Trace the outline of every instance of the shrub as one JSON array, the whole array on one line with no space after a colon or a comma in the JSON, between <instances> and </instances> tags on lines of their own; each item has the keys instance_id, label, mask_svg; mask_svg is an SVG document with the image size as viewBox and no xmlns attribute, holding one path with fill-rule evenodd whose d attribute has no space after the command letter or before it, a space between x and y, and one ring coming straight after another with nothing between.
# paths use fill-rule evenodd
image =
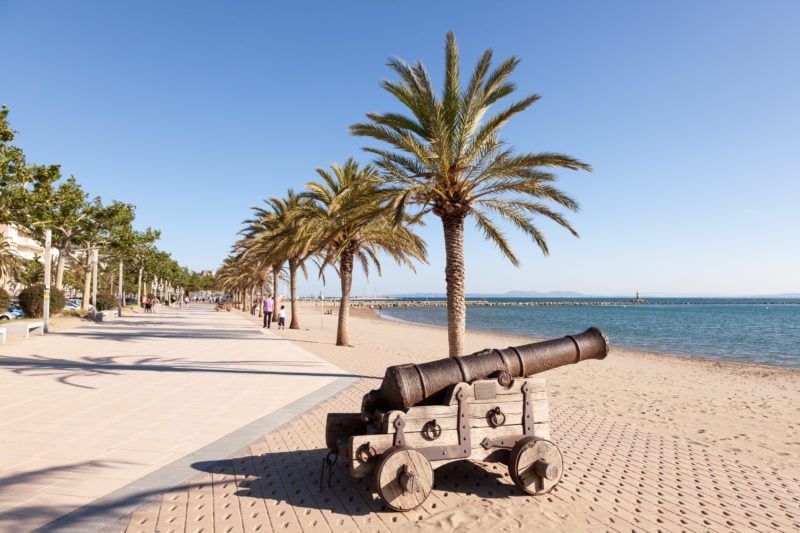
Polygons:
<instances>
[{"instance_id":1,"label":"shrub","mask_svg":"<svg viewBox=\"0 0 800 533\"><path fill-rule=\"evenodd\" d=\"M1 288L0 289L0 312L4 311L9 305L11 301L11 297L8 292Z\"/></svg>"},{"instance_id":2,"label":"shrub","mask_svg":"<svg viewBox=\"0 0 800 533\"><path fill-rule=\"evenodd\" d=\"M36 284L23 289L19 294L19 304L23 311L25 316L33 318L41 318L43 315L43 306L44 284ZM51 288L50 293L50 314L57 314L64 308L65 302L65 298L63 292L55 288Z\"/></svg>"},{"instance_id":3,"label":"shrub","mask_svg":"<svg viewBox=\"0 0 800 533\"><path fill-rule=\"evenodd\" d=\"M56 314L61 312L65 306L66 302L66 299L63 291L51 287L50 294L50 314Z\"/></svg>"},{"instance_id":4,"label":"shrub","mask_svg":"<svg viewBox=\"0 0 800 533\"><path fill-rule=\"evenodd\" d=\"M117 296L106 293L98 293L96 297L96 310L100 311L116 309L118 305Z\"/></svg>"}]
</instances>

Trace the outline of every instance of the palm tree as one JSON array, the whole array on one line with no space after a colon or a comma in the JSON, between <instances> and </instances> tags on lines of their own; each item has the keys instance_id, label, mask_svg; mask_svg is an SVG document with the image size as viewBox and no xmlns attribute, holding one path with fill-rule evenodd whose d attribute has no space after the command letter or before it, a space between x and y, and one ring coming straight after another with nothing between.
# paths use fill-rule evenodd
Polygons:
<instances>
[{"instance_id":1,"label":"palm tree","mask_svg":"<svg viewBox=\"0 0 800 533\"><path fill-rule=\"evenodd\" d=\"M425 67L420 63L411 66L398 59L389 60L388 66L402 78L397 82L383 81L382 87L397 98L411 112L410 116L395 113L367 114L368 122L352 125L350 131L354 135L371 137L391 145L389 149L366 147L366 151L373 153L385 179L392 183L398 194L397 205L400 210L412 204L420 207L419 215L432 211L442 222L445 242L449 353L454 356L462 355L465 330L465 271L463 246L464 222L470 214L477 226L515 266L520 265L502 230L494 221L499 217L529 236L546 256L549 252L543 235L531 219L538 214L551 219L577 237L576 232L564 217L542 202L552 202L572 211L579 211L577 202L553 186L556 176L545 170L550 167L591 170L590 166L570 157L555 153L516 154L499 136L501 127L512 117L528 108L540 97L531 95L486 118L491 106L514 91L515 85L507 80L520 60L512 56L490 72L491 50L485 51L474 70L468 85L463 91L460 84L458 48L453 33L449 32L446 39L445 81L441 97L436 96Z\"/></svg>"},{"instance_id":2,"label":"palm tree","mask_svg":"<svg viewBox=\"0 0 800 533\"><path fill-rule=\"evenodd\" d=\"M13 279L21 267L21 259L16 253L11 245L11 241L4 235L0 232L0 289L3 288L4 283Z\"/></svg>"},{"instance_id":3,"label":"palm tree","mask_svg":"<svg viewBox=\"0 0 800 533\"><path fill-rule=\"evenodd\" d=\"M425 242L409 229L408 219L395 224L394 214L388 210L384 201L385 193L380 186L381 182L375 168L368 165L361 169L353 158L349 158L343 166L333 163L330 172L320 168L316 170L323 182L313 182L306 185L307 191L300 194L309 200L300 207L301 216L313 242L322 244L322 268L333 264L340 276L341 294L337 330L336 346L349 346L349 311L353 269L356 262L360 263L366 276L371 262L380 276L380 265L377 255L380 251L387 254L399 264L404 264L414 270L412 259L426 261Z\"/></svg>"},{"instance_id":4,"label":"palm tree","mask_svg":"<svg viewBox=\"0 0 800 533\"><path fill-rule=\"evenodd\" d=\"M277 278L285 262L288 266L288 275L290 290L290 329L299 329L299 319L296 306L297 300L297 275L300 270L307 278L306 260L317 252L321 245L313 240L313 235L309 232L304 215L306 211L302 205L310 200L301 195L297 195L290 187L284 199L274 198L265 201L269 209L253 208L257 211L255 237L252 241L252 249L264 251L272 260L275 279L274 286L277 286Z\"/></svg>"},{"instance_id":5,"label":"palm tree","mask_svg":"<svg viewBox=\"0 0 800 533\"><path fill-rule=\"evenodd\" d=\"M248 261L240 251L238 254L226 258L216 275L215 281L221 289L234 295L234 305L239 298L244 310L244 296L253 283L254 265L252 261Z\"/></svg>"},{"instance_id":6,"label":"palm tree","mask_svg":"<svg viewBox=\"0 0 800 533\"><path fill-rule=\"evenodd\" d=\"M292 239L290 235L288 239L284 236L289 230L289 208L286 201L274 197L268 200L263 200L267 207L252 207L255 213L254 217L245 221L247 225L240 233L246 237L237 244L244 252L244 256L260 263L272 276L272 294L273 306L277 306L277 296L281 275L284 270L283 266L287 261L289 253L287 241ZM290 203L294 202L295 194L289 189ZM277 308L271 321L277 321Z\"/></svg>"}]
</instances>

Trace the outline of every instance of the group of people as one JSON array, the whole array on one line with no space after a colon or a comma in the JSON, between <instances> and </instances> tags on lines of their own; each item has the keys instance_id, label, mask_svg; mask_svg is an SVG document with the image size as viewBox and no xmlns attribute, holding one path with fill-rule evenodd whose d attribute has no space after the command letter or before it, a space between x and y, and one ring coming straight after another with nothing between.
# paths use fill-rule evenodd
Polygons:
<instances>
[{"instance_id":1,"label":"group of people","mask_svg":"<svg viewBox=\"0 0 800 533\"><path fill-rule=\"evenodd\" d=\"M275 305L274 300L269 294L268 297L264 299L262 308L264 320L263 328L270 328ZM278 311L278 329L285 329L285 306L281 305Z\"/></svg>"},{"instance_id":2,"label":"group of people","mask_svg":"<svg viewBox=\"0 0 800 533\"><path fill-rule=\"evenodd\" d=\"M156 297L151 298L149 297L145 297L142 303L144 308L144 312L149 314L150 313L157 313L160 308L160 300Z\"/></svg>"},{"instance_id":3,"label":"group of people","mask_svg":"<svg viewBox=\"0 0 800 533\"><path fill-rule=\"evenodd\" d=\"M153 297L145 296L141 302L141 306L144 308L144 312L147 314L157 313L161 307L161 303L158 297L154 296ZM187 294L182 298L172 298L172 304L178 303L180 308L186 307L187 309L191 300ZM171 302L167 301L165 305L169 306Z\"/></svg>"}]
</instances>

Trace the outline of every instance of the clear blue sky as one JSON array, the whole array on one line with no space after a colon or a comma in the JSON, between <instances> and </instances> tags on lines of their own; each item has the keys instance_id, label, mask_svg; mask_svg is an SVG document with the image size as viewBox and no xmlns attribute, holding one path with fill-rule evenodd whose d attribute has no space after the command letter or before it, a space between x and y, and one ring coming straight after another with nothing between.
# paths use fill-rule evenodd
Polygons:
<instances>
[{"instance_id":1,"label":"clear blue sky","mask_svg":"<svg viewBox=\"0 0 800 533\"><path fill-rule=\"evenodd\" d=\"M517 270L469 224L466 245L468 293L500 293L510 290L567 290L598 295L732 295L800 293L800 188L796 160L800 150L800 2L794 0L740 1L546 1L260 2L0 0L0 33L4 47L0 67L0 102L8 105L17 142L31 163L61 164L65 176L73 175L89 194L136 204L136 226L161 229L159 247L193 270L216 269L228 253L252 206L316 179L315 169L354 156L364 165L370 158L360 147L374 141L349 136L347 126L364 120L364 113L401 110L377 84L393 74L385 65L388 56L424 62L440 87L446 31L453 30L461 48L462 71L469 72L484 49L493 48L497 62L514 54L523 60L513 76L517 98L536 92L543 98L504 129L504 138L522 152L559 151L592 164L594 173L561 171L559 186L579 200L583 211L568 217L581 235L578 240L550 222L540 222L552 252L547 258L520 235L512 232L513 246L524 264ZM444 292L444 260L439 219L431 218L423 232L430 249L430 265L419 265L416 275L385 260L383 277L357 275L353 293ZM314 273L300 288L300 295L318 294L323 286ZM325 295L338 295L338 279L329 271Z\"/></svg>"}]
</instances>

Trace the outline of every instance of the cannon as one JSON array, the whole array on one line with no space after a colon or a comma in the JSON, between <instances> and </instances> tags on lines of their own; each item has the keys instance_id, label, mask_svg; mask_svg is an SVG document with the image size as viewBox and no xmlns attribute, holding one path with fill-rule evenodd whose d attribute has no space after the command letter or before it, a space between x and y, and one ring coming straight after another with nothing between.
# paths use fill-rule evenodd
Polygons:
<instances>
[{"instance_id":1,"label":"cannon","mask_svg":"<svg viewBox=\"0 0 800 533\"><path fill-rule=\"evenodd\" d=\"M469 459L507 462L511 479L525 492L535 495L546 494L560 482L563 471L563 459L560 451L550 439L549 409L544 378L532 376L550 369L590 359L603 359L609 352L609 343L605 334L597 328L590 328L582 333L551 340L503 349L489 349L461 357L444 359L422 364L397 365L388 368L380 388L363 396L361 413L329 413L326 424L326 443L332 455L347 460L349 473L353 478L374 477L376 491L390 509L407 512L422 504L433 489L434 469L457 460Z\"/></svg>"}]
</instances>

